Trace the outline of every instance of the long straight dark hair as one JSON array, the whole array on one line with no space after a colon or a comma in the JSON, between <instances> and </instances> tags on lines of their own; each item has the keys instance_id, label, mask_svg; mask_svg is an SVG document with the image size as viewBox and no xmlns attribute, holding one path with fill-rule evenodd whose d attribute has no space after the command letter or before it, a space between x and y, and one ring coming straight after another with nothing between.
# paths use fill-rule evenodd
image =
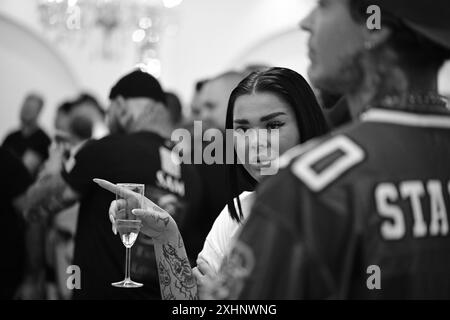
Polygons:
<instances>
[{"instance_id":1,"label":"long straight dark hair","mask_svg":"<svg viewBox=\"0 0 450 320\"><path fill-rule=\"evenodd\" d=\"M324 116L314 93L307 81L301 75L294 71L286 68L275 67L255 72L249 75L243 80L238 85L232 92L229 99L226 120L226 129L233 129L233 119L235 102L239 96L250 95L256 93L270 93L275 95L281 99L291 107L294 113L299 132L300 139L299 143L303 143L312 138L320 136L328 132L328 127ZM241 205L238 195L243 190L251 191L256 188L257 183L242 165L237 163L237 157L235 149L233 147L234 159L234 164L227 165L227 173L229 191L227 201L229 213L233 220L240 222L243 217ZM238 209L237 211L234 201L235 196Z\"/></svg>"}]
</instances>

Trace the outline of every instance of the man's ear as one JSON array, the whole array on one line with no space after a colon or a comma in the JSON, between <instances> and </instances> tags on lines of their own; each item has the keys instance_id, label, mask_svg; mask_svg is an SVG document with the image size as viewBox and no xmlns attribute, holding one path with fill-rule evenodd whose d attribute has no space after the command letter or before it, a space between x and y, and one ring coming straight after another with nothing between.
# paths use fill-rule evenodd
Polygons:
<instances>
[{"instance_id":1,"label":"man's ear","mask_svg":"<svg viewBox=\"0 0 450 320\"><path fill-rule=\"evenodd\" d=\"M117 120L120 124L124 130L128 130L130 126L133 122L134 121L134 117L133 112L134 108L131 108L129 104L131 102L130 101L119 95L116 101L117 101L118 108L117 109L117 113L118 117Z\"/></svg>"},{"instance_id":2,"label":"man's ear","mask_svg":"<svg viewBox=\"0 0 450 320\"><path fill-rule=\"evenodd\" d=\"M154 99L149 99L148 103L146 105L149 115L150 114L160 113L161 111L165 109L165 108L164 104L158 101L152 100Z\"/></svg>"},{"instance_id":3,"label":"man's ear","mask_svg":"<svg viewBox=\"0 0 450 320\"><path fill-rule=\"evenodd\" d=\"M385 26L381 26L381 28L372 30L368 28L365 28L364 35L365 41L365 45L366 49L370 50L378 47L384 43L388 40L392 33L392 31L389 27Z\"/></svg>"},{"instance_id":4,"label":"man's ear","mask_svg":"<svg viewBox=\"0 0 450 320\"><path fill-rule=\"evenodd\" d=\"M127 109L126 106L127 102L126 101L123 97L119 95L116 99L116 102L119 108L118 108L120 111L121 113L122 111Z\"/></svg>"},{"instance_id":5,"label":"man's ear","mask_svg":"<svg viewBox=\"0 0 450 320\"><path fill-rule=\"evenodd\" d=\"M155 102L155 108L158 110L166 110L166 108L165 104L164 104L161 102Z\"/></svg>"}]
</instances>

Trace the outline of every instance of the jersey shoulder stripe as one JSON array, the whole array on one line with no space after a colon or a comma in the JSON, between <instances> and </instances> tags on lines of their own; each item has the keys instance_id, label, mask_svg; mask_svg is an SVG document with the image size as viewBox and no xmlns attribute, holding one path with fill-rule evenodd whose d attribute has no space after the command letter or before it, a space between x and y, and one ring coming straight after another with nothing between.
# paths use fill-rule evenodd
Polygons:
<instances>
[{"instance_id":1,"label":"jersey shoulder stripe","mask_svg":"<svg viewBox=\"0 0 450 320\"><path fill-rule=\"evenodd\" d=\"M308 141L302 144L296 146L290 149L283 154L278 160L278 164L280 169L288 167L289 165L292 161L313 148L319 144L325 138L321 137L323 138L316 138Z\"/></svg>"},{"instance_id":2,"label":"jersey shoulder stripe","mask_svg":"<svg viewBox=\"0 0 450 320\"><path fill-rule=\"evenodd\" d=\"M343 135L338 135L326 140L322 143L305 153L293 162L291 169L294 175L299 179L310 189L315 192L319 192L323 190L338 179L342 175L360 163L364 161L365 157L365 153L363 149L348 137Z\"/></svg>"}]
</instances>

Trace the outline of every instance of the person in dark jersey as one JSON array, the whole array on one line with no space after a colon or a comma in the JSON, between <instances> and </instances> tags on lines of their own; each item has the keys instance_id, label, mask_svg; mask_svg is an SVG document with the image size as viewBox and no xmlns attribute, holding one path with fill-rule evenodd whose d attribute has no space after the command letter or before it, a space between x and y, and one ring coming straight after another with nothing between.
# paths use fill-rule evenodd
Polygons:
<instances>
[{"instance_id":1,"label":"person in dark jersey","mask_svg":"<svg viewBox=\"0 0 450 320\"><path fill-rule=\"evenodd\" d=\"M200 200L201 192L196 173L192 168L174 163L171 159L171 143L162 137L170 136L171 121L170 114L165 105L165 95L158 81L149 74L137 69L121 78L111 90L110 95L111 104L108 113L108 124L112 134L100 140L87 143L76 155L71 165L67 165L61 172L49 178L47 185L43 184L36 190L32 187L29 191L29 208L41 207L47 213L58 212L76 201L80 201L80 207L75 242L75 248L73 264L79 266L81 273L81 289L74 289L73 299L160 299L158 277L151 239L141 234L132 249L132 267L131 274L133 279L144 284L142 288L130 290L111 287L111 283L123 279L125 255L125 249L120 239L111 232L111 225L108 218L108 207L114 196L95 185L91 180L96 177L107 177L115 182L144 183L146 196L170 211L173 217L182 225L189 214Z\"/></svg>"},{"instance_id":2,"label":"person in dark jersey","mask_svg":"<svg viewBox=\"0 0 450 320\"><path fill-rule=\"evenodd\" d=\"M450 208L450 111L436 89L438 72L450 55L450 3L446 0L428 1L420 0L323 0L302 22L302 28L311 34L309 42L311 62L308 75L315 86L345 95L355 122L334 132L329 136L290 151L283 161L285 168L261 186L250 217L242 232L230 258L222 268L222 282L215 287L215 298L244 299L386 299L450 298L449 218ZM369 29L376 18L381 18L381 28Z\"/></svg>"}]
</instances>

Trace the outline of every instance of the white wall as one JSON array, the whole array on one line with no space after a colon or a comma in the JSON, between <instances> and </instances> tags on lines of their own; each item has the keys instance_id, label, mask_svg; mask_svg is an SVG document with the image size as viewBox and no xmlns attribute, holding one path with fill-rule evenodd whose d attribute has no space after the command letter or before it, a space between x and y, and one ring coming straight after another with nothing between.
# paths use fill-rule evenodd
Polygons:
<instances>
[{"instance_id":1,"label":"white wall","mask_svg":"<svg viewBox=\"0 0 450 320\"><path fill-rule=\"evenodd\" d=\"M179 7L180 29L178 36L163 47L163 55L165 59L163 79L168 87L179 88L184 96L188 96L191 90L190 85L196 80L213 75L226 69L240 67L242 63L242 56L261 42L286 31L296 28L301 18L308 13L315 0L244 0L229 0L225 1L215 0L185 0Z\"/></svg>"},{"instance_id":2,"label":"white wall","mask_svg":"<svg viewBox=\"0 0 450 320\"><path fill-rule=\"evenodd\" d=\"M307 54L307 48L305 45L309 35L305 32L295 28L266 38L240 54L235 60L234 64L243 67L252 63L253 62L258 62L270 66L276 66L289 68L298 72L306 77L309 64L309 60Z\"/></svg>"},{"instance_id":3,"label":"white wall","mask_svg":"<svg viewBox=\"0 0 450 320\"><path fill-rule=\"evenodd\" d=\"M77 81L63 59L55 53L52 48L29 30L0 15L0 114L0 139L2 140L7 132L17 127L19 110L25 96L28 92L33 91L42 94L45 98L47 106L53 106L53 108L45 108L42 117L42 124L47 129L52 129L54 107L66 97L75 94L78 88Z\"/></svg>"}]
</instances>

